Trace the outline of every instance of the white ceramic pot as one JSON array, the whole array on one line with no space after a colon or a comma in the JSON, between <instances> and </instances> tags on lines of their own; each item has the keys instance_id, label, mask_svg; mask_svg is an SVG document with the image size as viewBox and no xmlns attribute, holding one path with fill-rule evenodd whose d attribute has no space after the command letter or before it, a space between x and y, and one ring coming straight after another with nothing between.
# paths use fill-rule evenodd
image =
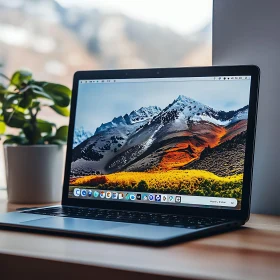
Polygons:
<instances>
[{"instance_id":1,"label":"white ceramic pot","mask_svg":"<svg viewBox=\"0 0 280 280\"><path fill-rule=\"evenodd\" d=\"M30 204L51 203L61 201L62 195L62 188L64 171L65 155L66 147L57 145L42 145L26 146L4 145L4 151L8 197L8 201L12 203Z\"/></svg>"}]
</instances>

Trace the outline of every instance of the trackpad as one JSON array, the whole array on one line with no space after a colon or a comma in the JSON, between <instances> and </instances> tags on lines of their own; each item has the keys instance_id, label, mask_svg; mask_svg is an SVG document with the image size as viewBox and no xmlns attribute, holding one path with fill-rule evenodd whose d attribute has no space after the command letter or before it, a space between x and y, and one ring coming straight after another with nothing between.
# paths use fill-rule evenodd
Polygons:
<instances>
[{"instance_id":1,"label":"trackpad","mask_svg":"<svg viewBox=\"0 0 280 280\"><path fill-rule=\"evenodd\" d=\"M80 232L91 233L101 233L105 231L115 229L115 228L126 227L128 226L128 224L115 222L103 221L95 220L77 219L73 218L53 217L45 218L34 220L23 222L21 224L28 226L39 228L55 229L60 230Z\"/></svg>"}]
</instances>

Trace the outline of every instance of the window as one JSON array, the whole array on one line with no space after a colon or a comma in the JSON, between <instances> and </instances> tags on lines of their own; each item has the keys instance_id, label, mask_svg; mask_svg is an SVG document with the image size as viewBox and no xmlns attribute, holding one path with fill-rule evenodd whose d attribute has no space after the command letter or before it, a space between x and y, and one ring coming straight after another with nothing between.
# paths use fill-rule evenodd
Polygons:
<instances>
[{"instance_id":1,"label":"window","mask_svg":"<svg viewBox=\"0 0 280 280\"><path fill-rule=\"evenodd\" d=\"M62 83L71 87L73 73L77 70L96 69L132 68L165 67L211 65L212 61L212 0L176 0L170 1L152 0L105 0L44 0L40 1L28 0L18 0L12 1L0 0L0 71L9 76L16 70L20 68L27 68L32 71L36 79ZM5 185L3 155L1 148L0 157L0 187ZM67 123L67 119L54 115L48 111L41 112L59 124Z\"/></svg>"}]
</instances>

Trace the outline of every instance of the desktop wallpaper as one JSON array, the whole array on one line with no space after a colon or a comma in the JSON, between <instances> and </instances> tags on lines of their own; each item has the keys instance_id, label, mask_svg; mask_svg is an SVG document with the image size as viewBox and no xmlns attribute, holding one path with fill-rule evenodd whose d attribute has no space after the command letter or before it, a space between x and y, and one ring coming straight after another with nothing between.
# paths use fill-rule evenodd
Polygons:
<instances>
[{"instance_id":1,"label":"desktop wallpaper","mask_svg":"<svg viewBox=\"0 0 280 280\"><path fill-rule=\"evenodd\" d=\"M240 204L242 192L244 160L250 86L250 80L229 80L223 81L194 80L178 82L169 81L159 82L142 82L93 84L89 83L80 83L78 96L72 157L69 197L75 187L80 186L84 188L188 195L236 198Z\"/></svg>"}]
</instances>

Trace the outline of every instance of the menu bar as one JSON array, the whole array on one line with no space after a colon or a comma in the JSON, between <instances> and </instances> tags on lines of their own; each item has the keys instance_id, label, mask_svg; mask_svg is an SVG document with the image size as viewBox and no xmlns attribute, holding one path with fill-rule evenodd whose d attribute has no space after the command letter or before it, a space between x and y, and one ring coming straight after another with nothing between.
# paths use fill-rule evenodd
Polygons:
<instances>
[{"instance_id":1,"label":"menu bar","mask_svg":"<svg viewBox=\"0 0 280 280\"><path fill-rule=\"evenodd\" d=\"M79 80L80 84L88 84L88 83L92 84L117 83L132 83L153 82L176 82L197 81L236 81L245 80L249 80L252 78L249 76L217 76L213 77L188 77L168 78L148 78L128 79L101 79L83 80Z\"/></svg>"}]
</instances>

